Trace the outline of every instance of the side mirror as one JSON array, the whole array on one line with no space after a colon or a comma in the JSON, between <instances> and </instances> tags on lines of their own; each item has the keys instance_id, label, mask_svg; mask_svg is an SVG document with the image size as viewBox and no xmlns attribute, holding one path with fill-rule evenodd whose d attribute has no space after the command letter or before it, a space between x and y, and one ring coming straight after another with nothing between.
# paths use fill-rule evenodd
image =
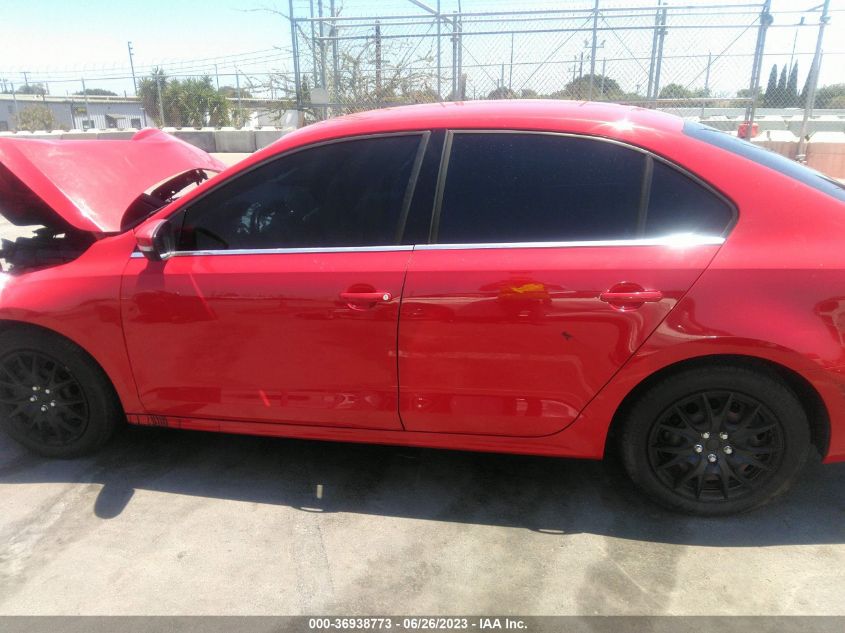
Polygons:
<instances>
[{"instance_id":1,"label":"side mirror","mask_svg":"<svg viewBox=\"0 0 845 633\"><path fill-rule=\"evenodd\" d=\"M176 249L176 236L172 223L167 220L159 220L142 225L135 234L137 246L141 253L150 261L163 261L172 256Z\"/></svg>"}]
</instances>

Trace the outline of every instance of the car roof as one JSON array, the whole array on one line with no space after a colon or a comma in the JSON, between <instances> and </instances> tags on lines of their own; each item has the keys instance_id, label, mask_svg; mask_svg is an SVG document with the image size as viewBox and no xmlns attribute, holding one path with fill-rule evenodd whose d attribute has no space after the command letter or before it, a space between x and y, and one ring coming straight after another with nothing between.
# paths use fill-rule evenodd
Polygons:
<instances>
[{"instance_id":1,"label":"car roof","mask_svg":"<svg viewBox=\"0 0 845 633\"><path fill-rule=\"evenodd\" d=\"M683 118L644 108L608 103L538 99L534 100L497 100L435 103L393 107L351 114L318 122L290 133L258 153L258 160L282 150L305 144L349 136L427 129L510 129L567 132L616 138L632 141L634 136L646 134L682 134Z\"/></svg>"}]
</instances>

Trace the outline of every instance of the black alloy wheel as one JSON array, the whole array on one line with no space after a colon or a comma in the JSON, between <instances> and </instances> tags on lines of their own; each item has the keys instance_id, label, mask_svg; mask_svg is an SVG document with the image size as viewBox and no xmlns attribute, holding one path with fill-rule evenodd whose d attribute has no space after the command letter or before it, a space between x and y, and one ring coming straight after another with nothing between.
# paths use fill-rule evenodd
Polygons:
<instances>
[{"instance_id":1,"label":"black alloy wheel","mask_svg":"<svg viewBox=\"0 0 845 633\"><path fill-rule=\"evenodd\" d=\"M804 464L810 447L810 432L806 413L799 399L778 374L764 366L713 364L678 371L655 383L637 398L622 421L624 427L619 435L620 451L626 469L634 482L655 500L671 509L707 516L725 515L745 511L767 503L786 491Z\"/></svg>"},{"instance_id":2,"label":"black alloy wheel","mask_svg":"<svg viewBox=\"0 0 845 633\"><path fill-rule=\"evenodd\" d=\"M15 326L0 331L0 426L6 433L29 449L44 456L68 458L88 453L104 444L124 417L114 388L101 368L85 351L70 341L48 331L26 326Z\"/></svg>"}]
</instances>

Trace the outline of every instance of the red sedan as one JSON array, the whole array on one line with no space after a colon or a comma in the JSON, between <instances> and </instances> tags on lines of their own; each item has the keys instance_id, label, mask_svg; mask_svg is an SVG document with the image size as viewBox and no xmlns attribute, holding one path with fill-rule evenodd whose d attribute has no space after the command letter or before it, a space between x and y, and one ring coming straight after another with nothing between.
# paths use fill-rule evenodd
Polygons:
<instances>
[{"instance_id":1,"label":"red sedan","mask_svg":"<svg viewBox=\"0 0 845 633\"><path fill-rule=\"evenodd\" d=\"M217 176L223 165L203 152L159 131L144 130L128 141L57 141L0 139L0 207L11 223L42 226L34 236L3 244L7 270L0 275L0 422L9 435L40 454L69 458L100 447L120 423L223 432L598 459L618 452L633 479L656 500L679 510L711 515L741 511L769 501L789 487L813 447L829 462L845 459L845 189L833 180L729 135L661 113L616 105L549 101L429 104L354 115L301 128Z\"/></svg>"}]
</instances>

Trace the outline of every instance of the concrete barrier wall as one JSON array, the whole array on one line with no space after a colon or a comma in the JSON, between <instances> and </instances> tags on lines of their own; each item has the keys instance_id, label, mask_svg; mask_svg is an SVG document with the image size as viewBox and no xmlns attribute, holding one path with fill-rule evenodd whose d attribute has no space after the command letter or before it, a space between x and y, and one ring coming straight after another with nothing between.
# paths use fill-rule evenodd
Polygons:
<instances>
[{"instance_id":1,"label":"concrete barrier wall","mask_svg":"<svg viewBox=\"0 0 845 633\"><path fill-rule=\"evenodd\" d=\"M288 133L292 129L262 128L246 129L224 128L184 129L167 128L163 130L212 154L241 157L269 145ZM845 179L845 128L831 131L817 131L810 136L806 151L808 166L837 179ZM131 138L135 130L91 131L72 130L67 132L36 132L0 133L0 136L14 136L20 138L116 140ZM752 141L793 159L797 156L798 138L792 131L790 126L777 129L763 129ZM734 131L735 121L725 122L723 129Z\"/></svg>"},{"instance_id":2,"label":"concrete barrier wall","mask_svg":"<svg viewBox=\"0 0 845 633\"><path fill-rule=\"evenodd\" d=\"M269 128L253 128L247 129L223 128L179 129L175 128L163 128L164 131L210 153L250 153L267 146L293 130L291 129ZM18 138L51 139L57 140L61 139L72 140L84 139L97 140L121 140L130 139L138 130L93 130L85 131L79 130L44 132L0 132L0 137L11 136Z\"/></svg>"}]
</instances>

